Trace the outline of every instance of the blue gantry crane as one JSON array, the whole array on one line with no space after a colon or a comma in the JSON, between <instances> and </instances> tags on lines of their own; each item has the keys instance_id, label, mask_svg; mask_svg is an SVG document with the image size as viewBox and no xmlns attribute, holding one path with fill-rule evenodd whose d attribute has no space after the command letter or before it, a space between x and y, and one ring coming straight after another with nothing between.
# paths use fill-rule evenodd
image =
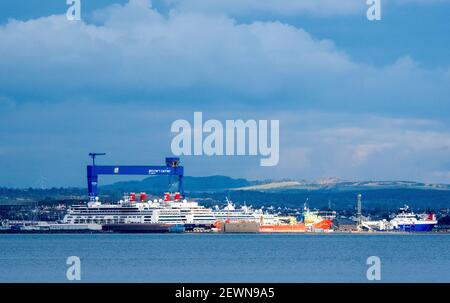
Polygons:
<instances>
[{"instance_id":1,"label":"blue gantry crane","mask_svg":"<svg viewBox=\"0 0 450 303\"><path fill-rule=\"evenodd\" d=\"M166 166L154 166L140 165L136 166L122 165L95 165L95 157L106 155L105 153L89 153L89 155L92 159L92 165L87 165L87 175L89 199L94 202L98 194L98 175L143 175L156 176L165 175L177 178L178 186L178 191L181 195L184 199L183 180L184 168L180 164L180 159L177 157L166 157Z\"/></svg>"}]
</instances>

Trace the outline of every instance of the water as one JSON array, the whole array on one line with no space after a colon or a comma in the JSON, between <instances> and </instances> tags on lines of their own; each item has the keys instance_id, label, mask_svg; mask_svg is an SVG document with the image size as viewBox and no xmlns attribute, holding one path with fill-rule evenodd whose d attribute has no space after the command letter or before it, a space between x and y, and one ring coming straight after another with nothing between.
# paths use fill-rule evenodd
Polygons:
<instances>
[{"instance_id":1,"label":"water","mask_svg":"<svg viewBox=\"0 0 450 303\"><path fill-rule=\"evenodd\" d=\"M81 261L81 282L367 282L366 273L368 266L366 262L368 256L378 256L381 260L381 282L450 282L450 234L372 235L348 234L317 235L259 234L71 234L0 235L0 282L67 282L66 275L67 268L66 261L68 256L78 256Z\"/></svg>"}]
</instances>

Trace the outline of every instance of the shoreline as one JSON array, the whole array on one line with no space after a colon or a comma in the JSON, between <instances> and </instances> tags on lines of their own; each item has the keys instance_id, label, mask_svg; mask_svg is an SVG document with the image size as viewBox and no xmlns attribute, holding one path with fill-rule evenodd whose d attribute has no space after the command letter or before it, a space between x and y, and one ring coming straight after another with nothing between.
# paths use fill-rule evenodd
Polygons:
<instances>
[{"instance_id":1,"label":"shoreline","mask_svg":"<svg viewBox=\"0 0 450 303\"><path fill-rule=\"evenodd\" d=\"M265 232L234 232L236 233L229 232L225 233L221 232L185 232L181 233L169 232L114 232L106 231L86 230L76 231L72 230L64 231L59 230L57 231L22 231L0 230L0 235L11 234L15 235L22 234L97 234L120 234L124 235L135 234L143 235L150 234L178 234L201 235L206 234L225 235L223 234L232 235L322 235L326 236L331 235L449 235L450 231L415 232L390 231L384 232L346 231L322 232L271 232L273 233Z\"/></svg>"}]
</instances>

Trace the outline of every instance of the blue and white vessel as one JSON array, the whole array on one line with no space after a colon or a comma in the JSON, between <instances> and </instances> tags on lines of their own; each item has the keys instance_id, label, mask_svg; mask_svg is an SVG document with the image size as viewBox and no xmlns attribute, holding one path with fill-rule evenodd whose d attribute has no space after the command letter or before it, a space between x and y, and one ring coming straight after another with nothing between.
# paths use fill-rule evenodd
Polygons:
<instances>
[{"instance_id":1,"label":"blue and white vessel","mask_svg":"<svg viewBox=\"0 0 450 303\"><path fill-rule=\"evenodd\" d=\"M389 222L393 230L403 231L410 232L430 232L437 223L435 215L431 213L427 214L416 214L410 210L406 204L405 207L401 208L396 216Z\"/></svg>"}]
</instances>

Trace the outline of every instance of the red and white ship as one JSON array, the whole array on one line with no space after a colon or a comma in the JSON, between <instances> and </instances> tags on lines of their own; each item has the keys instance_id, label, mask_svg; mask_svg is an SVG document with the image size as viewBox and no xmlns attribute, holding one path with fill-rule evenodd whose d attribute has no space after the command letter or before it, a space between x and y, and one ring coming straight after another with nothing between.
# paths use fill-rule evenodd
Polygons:
<instances>
[{"instance_id":1,"label":"red and white ship","mask_svg":"<svg viewBox=\"0 0 450 303\"><path fill-rule=\"evenodd\" d=\"M333 221L336 216L336 211L328 211L310 210L305 202L305 204L303 215L303 221L308 231L323 231L328 232L333 231Z\"/></svg>"}]
</instances>

